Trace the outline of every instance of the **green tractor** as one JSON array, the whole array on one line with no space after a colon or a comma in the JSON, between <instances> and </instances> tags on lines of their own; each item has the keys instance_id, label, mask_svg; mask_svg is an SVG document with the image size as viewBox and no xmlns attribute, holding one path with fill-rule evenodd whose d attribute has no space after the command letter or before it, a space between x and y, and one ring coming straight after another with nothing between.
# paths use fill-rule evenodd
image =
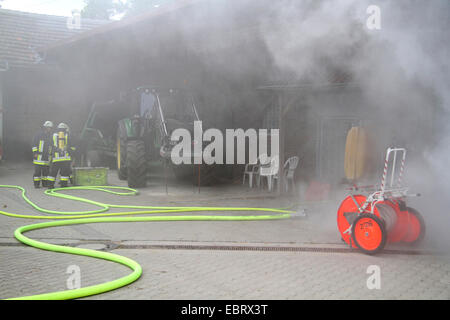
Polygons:
<instances>
[{"instance_id":1,"label":"green tractor","mask_svg":"<svg viewBox=\"0 0 450 320\"><path fill-rule=\"evenodd\" d=\"M116 166L116 141L117 121L127 116L129 112L120 101L112 100L105 102L95 102L92 106L86 122L82 130L79 141L79 147L81 156L79 165L87 167L109 167L113 170Z\"/></svg>"},{"instance_id":2,"label":"green tractor","mask_svg":"<svg viewBox=\"0 0 450 320\"><path fill-rule=\"evenodd\" d=\"M200 121L193 98L186 90L155 87L141 87L121 95L120 100L94 104L82 133L84 163L88 166L108 166L117 168L119 179L128 181L128 186L134 188L146 187L147 174L155 162L171 168L177 178L185 180L190 179L196 184L209 185L217 180L216 169L214 165L173 164L171 160L171 150L177 142L171 140L171 133L178 128L183 128L189 130L193 138L194 121ZM182 154L183 158L189 157L193 160L193 154ZM192 144L196 143L193 139Z\"/></svg>"}]
</instances>

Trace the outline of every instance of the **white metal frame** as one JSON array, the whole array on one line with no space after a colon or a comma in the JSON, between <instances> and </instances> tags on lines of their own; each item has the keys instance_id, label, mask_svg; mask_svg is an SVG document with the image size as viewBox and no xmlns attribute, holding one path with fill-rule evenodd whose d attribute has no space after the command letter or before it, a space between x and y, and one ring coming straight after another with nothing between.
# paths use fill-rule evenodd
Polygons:
<instances>
[{"instance_id":1,"label":"white metal frame","mask_svg":"<svg viewBox=\"0 0 450 320\"><path fill-rule=\"evenodd\" d=\"M386 154L380 190L376 190L378 185L361 187L353 187L352 190L365 190L368 195L365 203L360 207L353 197L353 193L351 196L361 214L365 211L370 204L372 209L370 211L372 214L377 203L384 201L388 198L402 198L408 196L418 196L418 194L408 194L408 187L403 186L402 181L404 171L406 156L406 148L388 148ZM396 166L399 158L401 159L400 169L396 177ZM368 190L372 190L375 188L374 192Z\"/></svg>"}]
</instances>

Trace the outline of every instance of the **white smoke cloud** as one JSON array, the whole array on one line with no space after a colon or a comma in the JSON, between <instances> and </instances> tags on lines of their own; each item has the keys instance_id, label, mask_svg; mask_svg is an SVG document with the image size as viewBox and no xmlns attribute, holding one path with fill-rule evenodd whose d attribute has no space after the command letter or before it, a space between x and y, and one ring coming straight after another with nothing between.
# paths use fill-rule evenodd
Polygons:
<instances>
[{"instance_id":1,"label":"white smoke cloud","mask_svg":"<svg viewBox=\"0 0 450 320\"><path fill-rule=\"evenodd\" d=\"M450 216L446 212L450 190L450 110L450 81L449 52L450 44L448 40L450 2L445 0L428 2L414 0L396 1L367 1L355 0L339 1L326 0L322 1L281 1L279 9L275 10L271 19L261 21L261 29L267 46L279 68L293 75L293 79L318 84L325 83L333 72L344 71L351 73L353 81L359 85L366 103L365 108L370 108L380 121L376 124L387 132L392 131L397 139L392 140L392 134L387 135L391 140L385 142L390 145L400 143L408 149L407 170L407 180L412 190L423 193L423 198L410 200L422 211L429 224L433 240L445 246L450 239L446 230L450 225ZM380 30L369 30L365 24L369 16L366 10L371 5L379 6L381 14ZM422 130L433 134L420 136L416 133Z\"/></svg>"}]
</instances>

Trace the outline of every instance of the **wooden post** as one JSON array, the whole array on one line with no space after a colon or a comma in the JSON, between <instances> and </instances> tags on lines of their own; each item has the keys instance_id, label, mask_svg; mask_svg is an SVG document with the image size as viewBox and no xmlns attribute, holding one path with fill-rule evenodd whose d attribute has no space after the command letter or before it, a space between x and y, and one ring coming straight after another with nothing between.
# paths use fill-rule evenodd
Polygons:
<instances>
[{"instance_id":1,"label":"wooden post","mask_svg":"<svg viewBox=\"0 0 450 320\"><path fill-rule=\"evenodd\" d=\"M166 158L164 161L164 167L165 183L165 187L166 195L168 195L168 184L167 171L168 161Z\"/></svg>"},{"instance_id":2,"label":"wooden post","mask_svg":"<svg viewBox=\"0 0 450 320\"><path fill-rule=\"evenodd\" d=\"M284 168L283 168L285 160L285 132L283 112L284 108L283 103L284 103L283 94L284 94L282 90L279 94L277 104L278 102L279 110L279 163L278 180L277 191L277 195L280 196L282 192L282 188L285 182L284 175Z\"/></svg>"},{"instance_id":3,"label":"wooden post","mask_svg":"<svg viewBox=\"0 0 450 320\"><path fill-rule=\"evenodd\" d=\"M201 178L201 166L199 163L198 168L198 193L200 194Z\"/></svg>"}]
</instances>

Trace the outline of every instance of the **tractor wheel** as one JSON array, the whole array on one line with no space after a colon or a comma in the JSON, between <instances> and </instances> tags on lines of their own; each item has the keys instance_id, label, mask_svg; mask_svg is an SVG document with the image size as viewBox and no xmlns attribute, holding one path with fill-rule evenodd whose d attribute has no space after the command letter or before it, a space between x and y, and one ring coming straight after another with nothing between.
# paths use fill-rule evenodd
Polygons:
<instances>
[{"instance_id":1,"label":"tractor wheel","mask_svg":"<svg viewBox=\"0 0 450 320\"><path fill-rule=\"evenodd\" d=\"M380 218L373 214L365 213L357 217L353 223L352 230L352 238L357 247L364 253L370 255L374 255L381 251L384 247L386 243L387 237L387 232L385 228L384 224Z\"/></svg>"},{"instance_id":2,"label":"tractor wheel","mask_svg":"<svg viewBox=\"0 0 450 320\"><path fill-rule=\"evenodd\" d=\"M127 152L126 148L126 144L124 140L120 138L119 134L117 137L117 152L116 150L117 156L116 155L117 164L117 168L118 178L121 180L127 180L127 176L126 157Z\"/></svg>"},{"instance_id":3,"label":"tractor wheel","mask_svg":"<svg viewBox=\"0 0 450 320\"><path fill-rule=\"evenodd\" d=\"M409 218L408 231L406 236L403 240L411 245L415 245L420 243L423 239L425 235L425 223L423 218L421 214L416 210L407 206L407 210L409 214Z\"/></svg>"},{"instance_id":4,"label":"tractor wheel","mask_svg":"<svg viewBox=\"0 0 450 320\"><path fill-rule=\"evenodd\" d=\"M146 181L147 165L146 160L145 145L143 141L137 140L132 141L128 141L127 146L127 172L128 186L131 188L138 188L146 186Z\"/></svg>"}]
</instances>

